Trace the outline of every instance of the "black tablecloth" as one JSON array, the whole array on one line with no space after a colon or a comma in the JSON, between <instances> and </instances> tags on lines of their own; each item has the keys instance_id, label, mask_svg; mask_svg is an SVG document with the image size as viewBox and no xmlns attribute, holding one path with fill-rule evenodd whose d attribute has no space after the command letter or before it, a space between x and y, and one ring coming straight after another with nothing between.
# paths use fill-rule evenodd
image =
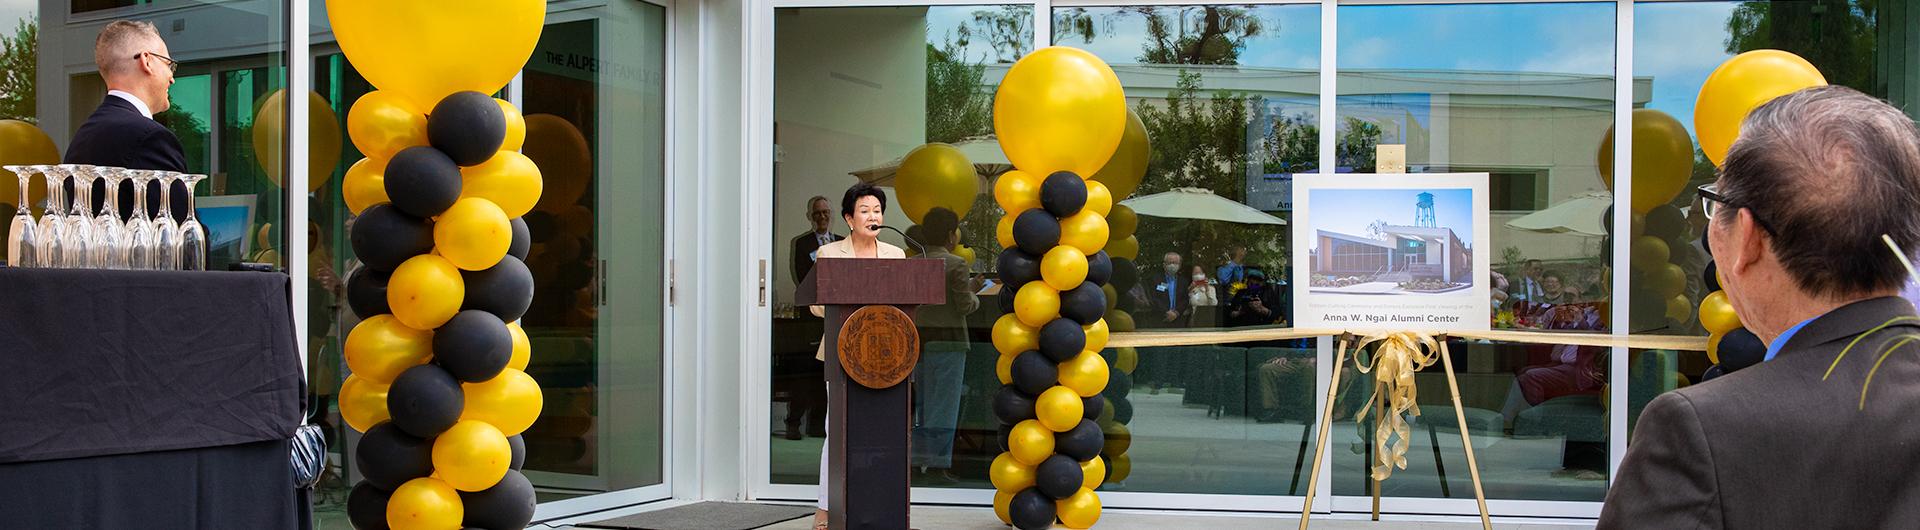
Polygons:
<instances>
[{"instance_id":1,"label":"black tablecloth","mask_svg":"<svg viewBox=\"0 0 1920 530\"><path fill-rule=\"evenodd\" d=\"M287 440L302 421L303 381L292 324L287 276L268 273L69 270L0 268L0 527L33 520L31 527L108 528L286 528L297 525L289 514L306 506L296 498L287 461Z\"/></svg>"}]
</instances>

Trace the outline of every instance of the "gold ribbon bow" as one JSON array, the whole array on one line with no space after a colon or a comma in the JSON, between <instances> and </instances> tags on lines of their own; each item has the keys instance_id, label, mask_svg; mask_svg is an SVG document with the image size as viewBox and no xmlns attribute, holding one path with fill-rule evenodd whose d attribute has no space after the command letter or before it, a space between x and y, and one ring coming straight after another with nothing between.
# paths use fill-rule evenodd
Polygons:
<instances>
[{"instance_id":1,"label":"gold ribbon bow","mask_svg":"<svg viewBox=\"0 0 1920 530\"><path fill-rule=\"evenodd\" d=\"M1407 466L1405 455L1410 447L1409 428L1404 415L1419 416L1415 373L1439 360L1439 346L1433 335L1407 331L1363 335L1352 345L1355 368L1362 374L1372 373L1375 383L1375 392L1355 414L1356 421L1364 417L1380 397L1380 391L1385 391L1386 403L1381 411L1385 418L1375 422L1373 441L1376 459L1371 469L1374 480L1385 481L1396 467L1404 470ZM1358 352L1373 344L1377 344L1369 361L1363 361Z\"/></svg>"}]
</instances>

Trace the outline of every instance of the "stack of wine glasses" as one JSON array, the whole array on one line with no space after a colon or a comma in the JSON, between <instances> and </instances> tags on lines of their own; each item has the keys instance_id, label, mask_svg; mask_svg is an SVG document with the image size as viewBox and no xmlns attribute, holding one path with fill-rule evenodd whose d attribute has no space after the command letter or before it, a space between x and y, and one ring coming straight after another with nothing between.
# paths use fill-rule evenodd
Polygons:
<instances>
[{"instance_id":1,"label":"stack of wine glasses","mask_svg":"<svg viewBox=\"0 0 1920 530\"><path fill-rule=\"evenodd\" d=\"M51 165L10 165L3 168L16 174L19 184L17 207L8 232L5 264L16 267L154 270L206 270L207 234L194 214L193 189L207 175L74 164ZM172 185L177 181L185 184L188 194L186 220L176 224L169 209ZM30 181L36 174L42 178L46 191L46 201L39 220L33 218L28 198ZM120 218L119 191L121 183L132 181L133 195L132 215L125 219ZM105 197L97 211L91 196L95 182L104 183ZM149 217L147 203L157 201L158 215ZM148 185L158 181L157 194ZM72 197L68 197L66 183L71 183Z\"/></svg>"}]
</instances>

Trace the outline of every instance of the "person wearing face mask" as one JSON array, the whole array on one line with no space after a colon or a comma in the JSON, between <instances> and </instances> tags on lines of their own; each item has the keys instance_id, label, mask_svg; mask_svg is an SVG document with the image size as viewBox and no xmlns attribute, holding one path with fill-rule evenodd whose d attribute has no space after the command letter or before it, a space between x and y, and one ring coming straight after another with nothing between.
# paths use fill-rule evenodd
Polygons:
<instances>
[{"instance_id":1,"label":"person wearing face mask","mask_svg":"<svg viewBox=\"0 0 1920 530\"><path fill-rule=\"evenodd\" d=\"M904 251L900 248L878 240L879 226L884 224L884 213L886 206L886 193L868 183L861 183L848 188L841 202L841 213L850 233L849 237L820 247L817 254L818 259L872 258L885 259L906 259ZM818 498L814 529L827 529L828 519L829 464L827 449L830 445L823 439L820 461ZM813 306L809 308L816 317L825 317L825 311L822 306ZM816 352L816 359L824 361L824 344L827 338L823 336L821 348Z\"/></svg>"},{"instance_id":2,"label":"person wearing face mask","mask_svg":"<svg viewBox=\"0 0 1920 530\"><path fill-rule=\"evenodd\" d=\"M1182 277L1181 256L1174 252L1167 252L1163 257L1162 270L1141 282L1150 308L1147 313L1152 318L1137 318L1136 323L1143 326L1167 328L1183 327L1186 318L1190 313L1190 277Z\"/></svg>"},{"instance_id":3,"label":"person wearing face mask","mask_svg":"<svg viewBox=\"0 0 1920 530\"><path fill-rule=\"evenodd\" d=\"M1189 323L1190 327L1214 327L1218 325L1218 312L1219 300L1215 287L1201 266L1195 265L1191 271L1191 281L1188 287L1189 295L1189 305L1191 313Z\"/></svg>"},{"instance_id":4,"label":"person wearing face mask","mask_svg":"<svg viewBox=\"0 0 1920 530\"><path fill-rule=\"evenodd\" d=\"M1230 304L1227 316L1227 323L1229 327L1274 325L1286 325L1285 307L1279 290L1266 283L1267 278L1263 270L1250 268L1247 273L1247 287L1239 291L1233 298Z\"/></svg>"}]
</instances>

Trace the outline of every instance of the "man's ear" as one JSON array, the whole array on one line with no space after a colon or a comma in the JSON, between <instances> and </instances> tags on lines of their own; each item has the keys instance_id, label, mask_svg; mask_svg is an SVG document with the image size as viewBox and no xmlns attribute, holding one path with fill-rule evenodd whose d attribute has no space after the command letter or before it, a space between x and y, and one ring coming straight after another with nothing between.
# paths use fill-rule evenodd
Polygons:
<instances>
[{"instance_id":1,"label":"man's ear","mask_svg":"<svg viewBox=\"0 0 1920 530\"><path fill-rule=\"evenodd\" d=\"M1732 243L1729 247L1734 250L1734 255L1729 257L1735 273L1742 274L1749 272L1749 268L1758 264L1770 247L1768 236L1755 219L1751 210L1742 209L1737 212L1728 232Z\"/></svg>"}]
</instances>

